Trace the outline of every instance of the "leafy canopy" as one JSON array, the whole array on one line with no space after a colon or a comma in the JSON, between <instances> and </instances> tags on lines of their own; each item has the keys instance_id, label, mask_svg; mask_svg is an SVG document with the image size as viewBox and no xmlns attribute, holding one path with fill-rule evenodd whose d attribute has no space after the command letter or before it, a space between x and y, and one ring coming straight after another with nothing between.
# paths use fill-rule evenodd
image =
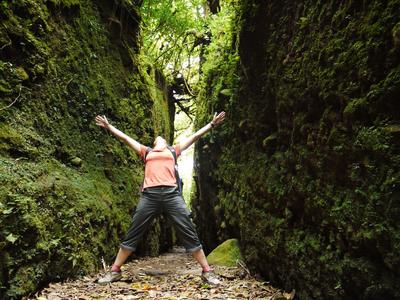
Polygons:
<instances>
[{"instance_id":1,"label":"leafy canopy","mask_svg":"<svg viewBox=\"0 0 400 300\"><path fill-rule=\"evenodd\" d=\"M180 71L189 65L199 54L196 43L203 33L206 26L206 22L204 12L204 0L167 0L163 1L153 0L144 0L141 7L142 23L142 32L144 39L144 48L146 53L157 67L165 71L167 76Z\"/></svg>"}]
</instances>

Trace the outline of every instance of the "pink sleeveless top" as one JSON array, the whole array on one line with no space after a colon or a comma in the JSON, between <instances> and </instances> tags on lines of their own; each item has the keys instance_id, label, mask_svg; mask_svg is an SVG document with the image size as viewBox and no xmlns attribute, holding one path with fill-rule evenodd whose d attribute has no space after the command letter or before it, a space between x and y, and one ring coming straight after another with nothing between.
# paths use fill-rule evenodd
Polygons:
<instances>
[{"instance_id":1,"label":"pink sleeveless top","mask_svg":"<svg viewBox=\"0 0 400 300\"><path fill-rule=\"evenodd\" d=\"M175 163L173 155L169 149L167 147L162 151L153 150L147 154L145 165L145 171L143 189L148 187L161 186L177 186L176 182L175 173ZM147 146L141 145L141 152L140 154L143 160L144 160L146 153ZM175 150L177 157L179 157L181 153L180 148L180 144L173 146Z\"/></svg>"}]
</instances>

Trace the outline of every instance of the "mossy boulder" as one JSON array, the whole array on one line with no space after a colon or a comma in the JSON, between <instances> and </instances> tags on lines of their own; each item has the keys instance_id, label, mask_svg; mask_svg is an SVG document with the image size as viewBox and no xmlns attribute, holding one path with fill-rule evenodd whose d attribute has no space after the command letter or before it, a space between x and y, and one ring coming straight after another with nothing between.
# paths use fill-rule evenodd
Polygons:
<instances>
[{"instance_id":1,"label":"mossy boulder","mask_svg":"<svg viewBox=\"0 0 400 300\"><path fill-rule=\"evenodd\" d=\"M243 259L241 253L239 245L239 241L236 239L229 239L221 244L210 253L207 257L209 263L212 264L221 265L231 267L236 266L237 261Z\"/></svg>"}]
</instances>

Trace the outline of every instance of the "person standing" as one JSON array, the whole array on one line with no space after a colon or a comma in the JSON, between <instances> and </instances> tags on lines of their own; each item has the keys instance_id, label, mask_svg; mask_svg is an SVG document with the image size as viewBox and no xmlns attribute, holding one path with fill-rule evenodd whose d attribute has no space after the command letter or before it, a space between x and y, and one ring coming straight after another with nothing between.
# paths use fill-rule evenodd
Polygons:
<instances>
[{"instance_id":1,"label":"person standing","mask_svg":"<svg viewBox=\"0 0 400 300\"><path fill-rule=\"evenodd\" d=\"M110 124L105 116L96 116L95 120L97 125L106 129L130 148L140 155L145 163L145 171L143 185L138 205L133 217L132 222L120 247L110 271L97 281L100 285L117 281L122 278L121 267L129 256L136 251L138 245L151 222L158 214L164 213L174 226L178 237L187 251L191 253L194 258L202 268L202 279L209 284L218 285L220 282L209 266L193 223L190 217L190 213L184 200L175 173L175 160L180 154L212 129L222 123L225 117L225 111L214 115L212 121L181 142L171 147L162 136L157 136L154 141L153 148L146 147Z\"/></svg>"}]
</instances>

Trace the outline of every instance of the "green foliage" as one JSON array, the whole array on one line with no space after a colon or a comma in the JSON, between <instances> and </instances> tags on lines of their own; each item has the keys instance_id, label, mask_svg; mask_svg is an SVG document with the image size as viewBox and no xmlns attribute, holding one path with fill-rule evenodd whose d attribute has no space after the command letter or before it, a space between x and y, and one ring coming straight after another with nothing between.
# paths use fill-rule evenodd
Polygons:
<instances>
[{"instance_id":1,"label":"green foliage","mask_svg":"<svg viewBox=\"0 0 400 300\"><path fill-rule=\"evenodd\" d=\"M140 10L143 20L143 25L142 30L144 38L144 48L151 61L155 62L161 69L167 71L174 71L182 69L182 64L193 56L198 56L198 51L193 52L195 45L197 35L202 34L205 23L203 12L203 1L197 0L172 0L164 1L144 0Z\"/></svg>"},{"instance_id":2,"label":"green foliage","mask_svg":"<svg viewBox=\"0 0 400 300\"><path fill-rule=\"evenodd\" d=\"M212 42L206 49L205 54L207 58L202 66L202 72L207 75L200 81L200 88L201 92L198 97L197 108L198 112L196 122L199 124L198 127L207 122L211 114L221 109L215 105L219 101L228 102L224 108L230 112L229 108L233 102L239 78L237 74L237 65L239 60L238 49L231 49L232 45L232 41L236 36L237 32L235 32L234 23L236 1L226 1L221 12L209 22L210 31L213 38ZM210 90L208 86L214 86Z\"/></svg>"},{"instance_id":3,"label":"green foliage","mask_svg":"<svg viewBox=\"0 0 400 300\"><path fill-rule=\"evenodd\" d=\"M208 27L209 17L207 17L207 4L201 0L172 0L162 1L146 0L142 2L140 10L142 18L143 53L145 53L148 60L163 72L169 85L169 93L170 101L180 100L178 108L191 115L195 109L194 102L198 92L199 70L204 50L210 39Z\"/></svg>"}]
</instances>

